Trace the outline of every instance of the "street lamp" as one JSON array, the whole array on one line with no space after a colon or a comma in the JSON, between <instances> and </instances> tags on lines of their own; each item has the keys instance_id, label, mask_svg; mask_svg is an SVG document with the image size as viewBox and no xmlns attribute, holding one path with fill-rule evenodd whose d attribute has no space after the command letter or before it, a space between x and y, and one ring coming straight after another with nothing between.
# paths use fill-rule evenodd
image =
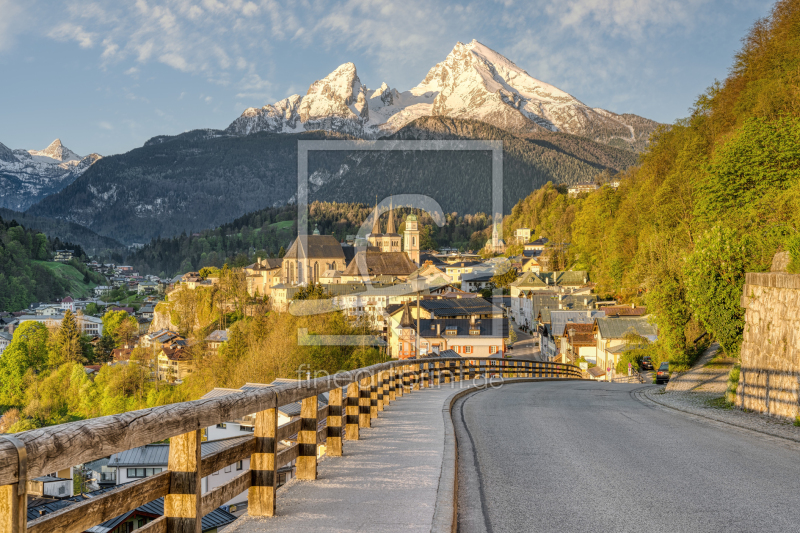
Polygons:
<instances>
[{"instance_id":1,"label":"street lamp","mask_svg":"<svg viewBox=\"0 0 800 533\"><path fill-rule=\"evenodd\" d=\"M570 350L569 350L572 355L573 364L577 362L575 357L574 346L574 335L576 330L574 328L570 328L568 331L570 339Z\"/></svg>"},{"instance_id":2,"label":"street lamp","mask_svg":"<svg viewBox=\"0 0 800 533\"><path fill-rule=\"evenodd\" d=\"M426 285L426 279L420 275L418 271L412 274L407 278L412 291L416 292L417 298L417 320L416 325L415 348L415 357L419 358L420 350L420 294Z\"/></svg>"}]
</instances>

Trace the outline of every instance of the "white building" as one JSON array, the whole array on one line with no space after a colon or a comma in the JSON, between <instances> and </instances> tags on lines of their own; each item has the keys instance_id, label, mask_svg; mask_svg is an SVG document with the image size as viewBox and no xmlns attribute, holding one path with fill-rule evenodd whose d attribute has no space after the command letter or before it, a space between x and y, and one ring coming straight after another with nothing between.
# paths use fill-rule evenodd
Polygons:
<instances>
[{"instance_id":1,"label":"white building","mask_svg":"<svg viewBox=\"0 0 800 533\"><path fill-rule=\"evenodd\" d=\"M92 336L102 336L103 328L102 320L99 318L81 314L77 314L75 317L78 328L80 332ZM23 315L18 318L18 328L23 322L30 321L37 321L49 328L60 328L64 315L58 314L56 315Z\"/></svg>"}]
</instances>

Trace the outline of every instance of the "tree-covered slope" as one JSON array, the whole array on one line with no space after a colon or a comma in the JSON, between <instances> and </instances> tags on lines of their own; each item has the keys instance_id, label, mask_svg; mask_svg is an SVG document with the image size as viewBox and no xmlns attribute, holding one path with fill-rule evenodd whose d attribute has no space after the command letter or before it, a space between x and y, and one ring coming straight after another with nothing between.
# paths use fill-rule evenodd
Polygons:
<instances>
[{"instance_id":1,"label":"tree-covered slope","mask_svg":"<svg viewBox=\"0 0 800 533\"><path fill-rule=\"evenodd\" d=\"M320 132L297 134L258 133L245 136L232 136L204 129L172 137L157 137L129 153L103 158L67 188L30 208L29 214L69 220L127 244L219 226L249 212L296 201L298 140L349 139L340 133ZM491 158L488 152L439 152L379 153L319 151L309 155L310 198L325 201L373 203L376 196L406 193L425 194L437 200L446 212L471 213L491 211ZM567 184L588 179L604 169L621 170L635 162L635 154L568 134L552 133L518 136L481 122L444 118L422 118L408 125L389 139L499 139L505 143L504 166L504 195L507 208L548 181Z\"/></svg>"}]
</instances>

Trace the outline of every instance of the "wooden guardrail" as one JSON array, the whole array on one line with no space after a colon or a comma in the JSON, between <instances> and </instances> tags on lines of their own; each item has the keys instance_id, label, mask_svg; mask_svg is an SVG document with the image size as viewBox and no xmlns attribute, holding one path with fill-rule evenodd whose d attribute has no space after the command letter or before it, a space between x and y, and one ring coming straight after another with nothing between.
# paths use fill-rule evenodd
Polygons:
<instances>
[{"instance_id":1,"label":"wooden guardrail","mask_svg":"<svg viewBox=\"0 0 800 533\"><path fill-rule=\"evenodd\" d=\"M405 394L427 387L483 377L542 377L572 379L581 377L580 369L574 365L517 359L426 358L393 361L329 376L213 398L175 404L26 431L7 439L0 436L0 531L14 533L79 533L163 496L164 515L136 531L143 533L200 533L201 518L236 495L248 490L248 513L252 516L275 516L277 469L295 461L297 478L309 480L317 479L317 447L324 442L328 456L342 456L344 439L358 441L360 428L367 428L388 404ZM27 522L28 479L169 438L168 471L121 486L96 497ZM256 413L253 438L200 458L201 429ZM251 468L222 486L202 495L201 478L248 457ZM300 418L278 427L278 407L298 401L302 403ZM317 394L329 392L328 405L318 409ZM297 443L280 449L280 442L297 433ZM326 427L318 431L318 422L326 419Z\"/></svg>"}]
</instances>

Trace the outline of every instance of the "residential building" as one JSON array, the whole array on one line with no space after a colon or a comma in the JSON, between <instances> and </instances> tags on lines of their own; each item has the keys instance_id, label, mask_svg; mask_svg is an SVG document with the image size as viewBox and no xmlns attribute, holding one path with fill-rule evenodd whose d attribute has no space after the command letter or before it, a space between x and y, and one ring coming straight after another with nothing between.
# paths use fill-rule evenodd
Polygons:
<instances>
[{"instance_id":1,"label":"residential building","mask_svg":"<svg viewBox=\"0 0 800 533\"><path fill-rule=\"evenodd\" d=\"M65 250L56 250L54 254L54 261L64 263L69 262L74 256L73 250L69 250L63 249Z\"/></svg>"},{"instance_id":2,"label":"residential building","mask_svg":"<svg viewBox=\"0 0 800 533\"><path fill-rule=\"evenodd\" d=\"M575 361L582 356L589 362L596 363L597 353L593 331L595 320L605 316L602 311L594 310L548 310L550 315L549 328L549 334L546 341L543 340L541 349L543 354L553 359L561 356L561 362L566 362L566 358L571 354L576 354Z\"/></svg>"},{"instance_id":3,"label":"residential building","mask_svg":"<svg viewBox=\"0 0 800 533\"><path fill-rule=\"evenodd\" d=\"M517 244L524 244L530 242L531 232L531 228L519 228L515 230L515 239Z\"/></svg>"},{"instance_id":4,"label":"residential building","mask_svg":"<svg viewBox=\"0 0 800 533\"><path fill-rule=\"evenodd\" d=\"M74 315L79 331L88 335L102 337L103 327L102 319L78 313ZM27 321L37 321L49 328L60 328L64 315L62 314L55 314L53 315L23 315L18 317L18 322L16 327Z\"/></svg>"},{"instance_id":5,"label":"residential building","mask_svg":"<svg viewBox=\"0 0 800 533\"><path fill-rule=\"evenodd\" d=\"M637 306L634 304L629 305L618 305L601 307L603 312L604 312L606 317L642 317L647 315L647 308L644 306Z\"/></svg>"},{"instance_id":6,"label":"residential building","mask_svg":"<svg viewBox=\"0 0 800 533\"><path fill-rule=\"evenodd\" d=\"M282 260L278 258L261 258L256 262L244 268L246 276L247 289L250 296L270 296L270 287L280 283Z\"/></svg>"},{"instance_id":7,"label":"residential building","mask_svg":"<svg viewBox=\"0 0 800 533\"><path fill-rule=\"evenodd\" d=\"M224 343L228 341L228 330L215 330L205 338L208 348L214 350L218 350L220 346Z\"/></svg>"},{"instance_id":8,"label":"residential building","mask_svg":"<svg viewBox=\"0 0 800 533\"><path fill-rule=\"evenodd\" d=\"M157 375L158 379L172 383L182 383L186 376L192 373L195 368L195 364L193 356L185 346L165 347L159 351L157 358Z\"/></svg>"},{"instance_id":9,"label":"residential building","mask_svg":"<svg viewBox=\"0 0 800 533\"><path fill-rule=\"evenodd\" d=\"M154 316L155 310L155 306L151 304L146 304L139 309L138 313L140 317L148 320L152 320Z\"/></svg>"},{"instance_id":10,"label":"residential building","mask_svg":"<svg viewBox=\"0 0 800 533\"><path fill-rule=\"evenodd\" d=\"M533 241L524 244L523 249L528 252L535 251L541 252L544 251L549 241L546 237L540 237Z\"/></svg>"},{"instance_id":11,"label":"residential building","mask_svg":"<svg viewBox=\"0 0 800 533\"><path fill-rule=\"evenodd\" d=\"M108 295L113 290L112 286L103 285L99 285L95 287L94 287L93 291L95 296L99 297Z\"/></svg>"},{"instance_id":12,"label":"residential building","mask_svg":"<svg viewBox=\"0 0 800 533\"><path fill-rule=\"evenodd\" d=\"M450 263L446 264L445 269L446 275L455 283L461 283L462 275L472 273L476 268L480 268L483 263L479 261L461 261L463 262Z\"/></svg>"},{"instance_id":13,"label":"residential building","mask_svg":"<svg viewBox=\"0 0 800 533\"><path fill-rule=\"evenodd\" d=\"M657 327L646 318L597 318L594 330L597 349L597 365L606 368L614 369L621 353L625 351L626 346L631 344L627 337L632 334L645 339L649 342L656 342L658 334Z\"/></svg>"},{"instance_id":14,"label":"residential building","mask_svg":"<svg viewBox=\"0 0 800 533\"><path fill-rule=\"evenodd\" d=\"M155 282L151 281L141 281L137 283L136 290L138 295L147 294L151 294L157 292L159 288L159 284Z\"/></svg>"},{"instance_id":15,"label":"residential building","mask_svg":"<svg viewBox=\"0 0 800 533\"><path fill-rule=\"evenodd\" d=\"M95 490L116 486L116 468L109 467L110 457L106 457L84 464L84 474L90 486Z\"/></svg>"},{"instance_id":16,"label":"residential building","mask_svg":"<svg viewBox=\"0 0 800 533\"><path fill-rule=\"evenodd\" d=\"M599 189L601 187L597 183L585 182L569 186L568 191L568 196L572 198L576 197L580 194L593 192Z\"/></svg>"},{"instance_id":17,"label":"residential building","mask_svg":"<svg viewBox=\"0 0 800 533\"><path fill-rule=\"evenodd\" d=\"M13 338L13 335L4 331L0 331L0 354L2 354L6 347L9 345Z\"/></svg>"},{"instance_id":18,"label":"residential building","mask_svg":"<svg viewBox=\"0 0 800 533\"><path fill-rule=\"evenodd\" d=\"M396 328L394 353L401 359L421 357L447 350L451 350L463 357L502 357L506 350L506 341L509 335L509 323L507 318L489 318L480 319L473 316L468 319L419 319L419 350L417 354L417 321L411 312L412 306L405 302L399 316L399 323Z\"/></svg>"},{"instance_id":19,"label":"residential building","mask_svg":"<svg viewBox=\"0 0 800 533\"><path fill-rule=\"evenodd\" d=\"M492 279L494 276L494 272L487 272L479 272L463 275L461 281L461 289L468 292L477 292L481 290L492 286Z\"/></svg>"},{"instance_id":20,"label":"residential building","mask_svg":"<svg viewBox=\"0 0 800 533\"><path fill-rule=\"evenodd\" d=\"M63 311L69 310L71 312L75 313L75 300L70 296L66 296L61 302L61 306L60 306Z\"/></svg>"},{"instance_id":21,"label":"residential building","mask_svg":"<svg viewBox=\"0 0 800 533\"><path fill-rule=\"evenodd\" d=\"M481 346L480 351L492 354L490 346L500 346L501 351L505 352L505 345L499 342L497 337L488 334L498 331L507 335L507 330L501 330L503 326L497 324L506 317L504 310L482 298L426 298L419 301L419 315L421 320L433 321L433 332L438 322L441 331L446 331L446 326L455 326L459 332L463 333L466 324L477 321L481 323L482 339L478 342L471 344L462 341L459 345ZM409 356L408 333L400 326L404 316L413 322L416 330L417 304L413 297L401 303L397 303L387 306L389 352L391 357ZM431 334L431 325L429 321L425 334L421 331L421 341ZM439 344L442 350L444 342L429 342L432 351L434 344ZM464 341L464 339L451 339L456 340ZM443 323L448 320L453 322Z\"/></svg>"}]
</instances>

